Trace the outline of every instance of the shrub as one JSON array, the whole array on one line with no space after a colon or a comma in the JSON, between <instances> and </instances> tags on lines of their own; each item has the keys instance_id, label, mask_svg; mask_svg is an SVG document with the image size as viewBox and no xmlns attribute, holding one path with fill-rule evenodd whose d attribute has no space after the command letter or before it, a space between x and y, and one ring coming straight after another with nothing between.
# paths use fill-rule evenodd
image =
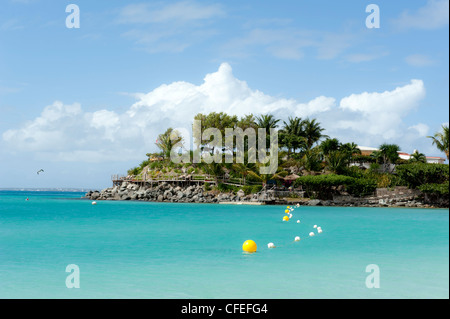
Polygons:
<instances>
[{"instance_id":1,"label":"shrub","mask_svg":"<svg viewBox=\"0 0 450 319\"><path fill-rule=\"evenodd\" d=\"M149 167L151 168L149 169L155 170L153 169L159 168L159 163L157 162L152 162Z\"/></svg>"},{"instance_id":2,"label":"shrub","mask_svg":"<svg viewBox=\"0 0 450 319\"><path fill-rule=\"evenodd\" d=\"M418 189L424 193L434 194L439 195L443 195L448 196L449 194L449 183L447 180L447 182L440 184L432 183L424 184L418 187Z\"/></svg>"},{"instance_id":3,"label":"shrub","mask_svg":"<svg viewBox=\"0 0 450 319\"><path fill-rule=\"evenodd\" d=\"M368 178L354 178L349 176L329 174L330 175L304 176L299 178L294 182L294 186L303 186L304 189L309 197L316 197L322 199L328 199L332 198L332 195L338 192L337 188L340 186L344 186L348 193L354 196L366 196L371 194L377 189L377 183L374 179Z\"/></svg>"},{"instance_id":4,"label":"shrub","mask_svg":"<svg viewBox=\"0 0 450 319\"><path fill-rule=\"evenodd\" d=\"M127 171L128 175L137 175L141 173L142 169L141 167L135 167L131 169L130 169Z\"/></svg>"},{"instance_id":5,"label":"shrub","mask_svg":"<svg viewBox=\"0 0 450 319\"><path fill-rule=\"evenodd\" d=\"M449 180L449 166L445 164L436 164L418 163L413 164L408 164L400 165L396 167L396 172L399 177L401 181L411 188L416 188L421 185L426 184L441 184Z\"/></svg>"},{"instance_id":6,"label":"shrub","mask_svg":"<svg viewBox=\"0 0 450 319\"><path fill-rule=\"evenodd\" d=\"M374 193L377 187L377 183L375 180L366 178L358 178L360 179L355 178L352 183L351 183L347 185L346 184L347 190L351 195L356 196L366 196L370 195Z\"/></svg>"},{"instance_id":7,"label":"shrub","mask_svg":"<svg viewBox=\"0 0 450 319\"><path fill-rule=\"evenodd\" d=\"M238 187L231 185L224 184L222 183L218 183L217 188L220 192L229 192L231 191L236 192L240 189Z\"/></svg>"},{"instance_id":8,"label":"shrub","mask_svg":"<svg viewBox=\"0 0 450 319\"><path fill-rule=\"evenodd\" d=\"M356 166L353 166L346 168L344 172L344 175L349 176L355 178L363 178L365 174L365 171Z\"/></svg>"},{"instance_id":9,"label":"shrub","mask_svg":"<svg viewBox=\"0 0 450 319\"><path fill-rule=\"evenodd\" d=\"M352 183L354 179L348 176L331 174L327 175L320 175L312 176L314 175L302 176L294 182L294 187L302 186L306 192L309 197L317 195L318 198L325 199L330 199L338 186L342 185L346 185Z\"/></svg>"},{"instance_id":10,"label":"shrub","mask_svg":"<svg viewBox=\"0 0 450 319\"><path fill-rule=\"evenodd\" d=\"M212 190L211 189L210 184L207 182L205 182L204 184L204 188L203 186L205 192L208 191Z\"/></svg>"},{"instance_id":11,"label":"shrub","mask_svg":"<svg viewBox=\"0 0 450 319\"><path fill-rule=\"evenodd\" d=\"M262 185L253 185L252 188L251 192L253 193L257 193L261 191L262 189Z\"/></svg>"},{"instance_id":12,"label":"shrub","mask_svg":"<svg viewBox=\"0 0 450 319\"><path fill-rule=\"evenodd\" d=\"M248 195L252 193L252 186L246 185L242 187L242 189L246 196L247 195Z\"/></svg>"},{"instance_id":13,"label":"shrub","mask_svg":"<svg viewBox=\"0 0 450 319\"><path fill-rule=\"evenodd\" d=\"M149 160L145 160L141 162L139 166L140 166L141 169L145 168L146 166L150 164L150 161Z\"/></svg>"}]
</instances>

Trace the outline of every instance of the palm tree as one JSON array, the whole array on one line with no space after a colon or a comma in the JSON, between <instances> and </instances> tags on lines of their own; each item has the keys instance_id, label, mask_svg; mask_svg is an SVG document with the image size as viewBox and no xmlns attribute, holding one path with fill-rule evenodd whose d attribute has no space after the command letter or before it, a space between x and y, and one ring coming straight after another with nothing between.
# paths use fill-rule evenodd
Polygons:
<instances>
[{"instance_id":1,"label":"palm tree","mask_svg":"<svg viewBox=\"0 0 450 319\"><path fill-rule=\"evenodd\" d=\"M266 129L266 134L269 134L270 132L270 128L275 128L277 127L277 123L281 120L278 119L275 119L273 115L269 114L267 115L261 115L255 119L255 123L257 127Z\"/></svg>"},{"instance_id":2,"label":"palm tree","mask_svg":"<svg viewBox=\"0 0 450 319\"><path fill-rule=\"evenodd\" d=\"M341 145L338 139L334 138L327 138L327 139L323 141L320 145L320 148L324 156L327 156L330 152L339 150L339 149Z\"/></svg>"},{"instance_id":3,"label":"palm tree","mask_svg":"<svg viewBox=\"0 0 450 319\"><path fill-rule=\"evenodd\" d=\"M347 153L339 150L334 150L329 153L325 158L328 167L333 173L340 174L344 172L345 168L348 164L348 159L349 161L348 155Z\"/></svg>"},{"instance_id":4,"label":"palm tree","mask_svg":"<svg viewBox=\"0 0 450 319\"><path fill-rule=\"evenodd\" d=\"M361 155L361 151L358 147L354 142L350 142L352 143L346 143L341 145L340 149L343 151L344 151L350 155L351 156L356 154L357 155Z\"/></svg>"},{"instance_id":5,"label":"palm tree","mask_svg":"<svg viewBox=\"0 0 450 319\"><path fill-rule=\"evenodd\" d=\"M301 118L295 117L296 118L289 117L287 122L283 121L284 125L282 130L280 132L280 136L281 144L288 149L288 157L292 149L295 154L295 150L301 148L306 144L306 140L303 134L303 126L304 122Z\"/></svg>"},{"instance_id":6,"label":"palm tree","mask_svg":"<svg viewBox=\"0 0 450 319\"><path fill-rule=\"evenodd\" d=\"M382 157L384 165L385 165L385 170L387 169L389 164L395 164L395 162L399 159L399 155L398 152L400 151L400 147L398 145L394 144L390 144L384 143L379 148L381 157Z\"/></svg>"},{"instance_id":7,"label":"palm tree","mask_svg":"<svg viewBox=\"0 0 450 319\"><path fill-rule=\"evenodd\" d=\"M236 163L232 164L232 170L239 174L243 177L243 183L245 186L246 182L246 178L250 173L253 177L257 166L255 163L249 163L248 161L244 161L244 163Z\"/></svg>"},{"instance_id":8,"label":"palm tree","mask_svg":"<svg viewBox=\"0 0 450 319\"><path fill-rule=\"evenodd\" d=\"M304 167L307 171L319 171L321 168L322 159L322 155L319 148L318 147L314 147L314 148L306 150L303 157L301 161Z\"/></svg>"},{"instance_id":9,"label":"palm tree","mask_svg":"<svg viewBox=\"0 0 450 319\"><path fill-rule=\"evenodd\" d=\"M434 146L435 144L438 149L446 154L447 160L449 160L449 126L442 125L443 132L438 132L433 135L435 136L428 136L426 137L433 139L432 143Z\"/></svg>"},{"instance_id":10,"label":"palm tree","mask_svg":"<svg viewBox=\"0 0 450 319\"><path fill-rule=\"evenodd\" d=\"M282 180L283 178L279 173L271 174L260 174L252 170L249 170L247 176L250 176L259 181L262 182L263 186L266 186L268 181L271 180ZM257 164L257 166L260 166L260 164Z\"/></svg>"},{"instance_id":11,"label":"palm tree","mask_svg":"<svg viewBox=\"0 0 450 319\"><path fill-rule=\"evenodd\" d=\"M409 162L414 163L426 163L427 161L425 154L421 153L420 153L416 150L411 156L409 160Z\"/></svg>"},{"instance_id":12,"label":"palm tree","mask_svg":"<svg viewBox=\"0 0 450 319\"><path fill-rule=\"evenodd\" d=\"M158 135L158 137L155 144L161 151L164 158L169 158L173 146L183 140L181 136L178 131L176 131L172 128L168 128L165 132L165 133Z\"/></svg>"},{"instance_id":13,"label":"palm tree","mask_svg":"<svg viewBox=\"0 0 450 319\"><path fill-rule=\"evenodd\" d=\"M353 156L356 155L361 155L361 151L355 143L351 142L352 143L346 143L341 145L340 150L347 155L347 166L349 166L352 161Z\"/></svg>"},{"instance_id":14,"label":"palm tree","mask_svg":"<svg viewBox=\"0 0 450 319\"><path fill-rule=\"evenodd\" d=\"M307 150L311 149L314 144L314 143L318 142L321 138L328 137L327 135L323 135L322 133L325 129L321 127L320 128L320 123L316 122L316 119L307 119L303 121L303 130L302 134L306 139L306 148Z\"/></svg>"},{"instance_id":15,"label":"palm tree","mask_svg":"<svg viewBox=\"0 0 450 319\"><path fill-rule=\"evenodd\" d=\"M222 163L217 163L213 161L214 162L208 163L200 163L202 164L201 166L204 171L208 174L212 176L213 176L216 185L218 185L218 181L220 176L221 178L224 173L223 167L224 169L224 167Z\"/></svg>"},{"instance_id":16,"label":"palm tree","mask_svg":"<svg viewBox=\"0 0 450 319\"><path fill-rule=\"evenodd\" d=\"M255 122L254 124L259 128L264 128L266 132L266 148L269 148L270 144L270 129L273 128L277 128L278 124L280 120L275 118L273 115L269 114L267 115L262 115L258 117L256 117Z\"/></svg>"}]
</instances>

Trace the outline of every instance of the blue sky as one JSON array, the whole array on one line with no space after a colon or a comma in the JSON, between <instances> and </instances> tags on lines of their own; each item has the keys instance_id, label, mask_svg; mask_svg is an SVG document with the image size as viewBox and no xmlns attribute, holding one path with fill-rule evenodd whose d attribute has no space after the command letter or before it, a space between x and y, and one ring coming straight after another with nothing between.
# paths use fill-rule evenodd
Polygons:
<instances>
[{"instance_id":1,"label":"blue sky","mask_svg":"<svg viewBox=\"0 0 450 319\"><path fill-rule=\"evenodd\" d=\"M2 0L0 15L0 181L0 187L88 187L97 188L110 186L110 174L121 173L145 159L145 153L155 151L155 137L168 127L187 128L197 112L223 111L240 115L271 113L285 120L288 116L317 118L328 134L346 142L375 147L384 142L397 143L405 153L417 149L427 155L443 156L426 137L440 130L441 125L449 122L449 47L448 0L408 1L166 1L86 1ZM380 10L380 28L366 28L366 5L377 4ZM80 28L67 28L65 8L72 3L78 5L80 12ZM35 174L39 168L45 168L45 174Z\"/></svg>"}]
</instances>

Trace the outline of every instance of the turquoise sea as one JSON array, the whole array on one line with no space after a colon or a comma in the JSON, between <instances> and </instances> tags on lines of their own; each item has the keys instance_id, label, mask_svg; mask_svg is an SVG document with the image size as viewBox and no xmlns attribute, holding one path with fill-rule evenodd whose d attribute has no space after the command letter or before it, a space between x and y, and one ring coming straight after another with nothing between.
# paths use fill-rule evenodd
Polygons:
<instances>
[{"instance_id":1,"label":"turquoise sea","mask_svg":"<svg viewBox=\"0 0 450 319\"><path fill-rule=\"evenodd\" d=\"M0 298L216 298L251 299L345 298L449 298L449 210L442 209L301 207L294 210L291 221L283 222L285 206L259 206L100 201L94 206L91 201L79 199L84 193L0 191ZM65 269L70 264L78 265L80 288L66 288L66 277L73 275ZM376 274L365 270L368 265L377 265L379 272L379 288L367 288L365 279ZM242 252L242 243L248 239L254 240L258 246L257 253L250 254ZM319 225L323 231L319 235L313 225ZM270 250L267 246L272 241L277 247ZM295 236L301 236L301 241L294 242ZM314 231L315 237L307 236Z\"/></svg>"}]
</instances>

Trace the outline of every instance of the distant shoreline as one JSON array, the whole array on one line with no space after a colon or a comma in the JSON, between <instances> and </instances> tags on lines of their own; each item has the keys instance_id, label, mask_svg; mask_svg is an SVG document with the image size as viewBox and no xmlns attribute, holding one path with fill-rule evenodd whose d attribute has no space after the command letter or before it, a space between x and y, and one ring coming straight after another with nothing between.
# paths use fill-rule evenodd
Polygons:
<instances>
[{"instance_id":1,"label":"distant shoreline","mask_svg":"<svg viewBox=\"0 0 450 319\"><path fill-rule=\"evenodd\" d=\"M21 191L46 192L81 192L81 193L96 190L93 188L0 188L0 191Z\"/></svg>"}]
</instances>

